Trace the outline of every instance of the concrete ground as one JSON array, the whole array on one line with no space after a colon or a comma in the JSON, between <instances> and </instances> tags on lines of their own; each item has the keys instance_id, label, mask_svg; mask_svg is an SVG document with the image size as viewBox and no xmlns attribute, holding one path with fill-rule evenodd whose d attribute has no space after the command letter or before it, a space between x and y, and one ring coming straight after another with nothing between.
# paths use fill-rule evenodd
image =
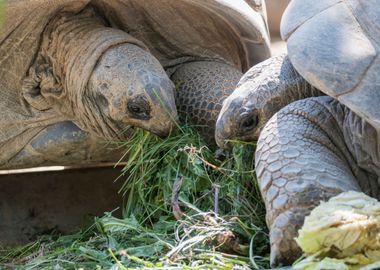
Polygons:
<instances>
[{"instance_id":1,"label":"concrete ground","mask_svg":"<svg viewBox=\"0 0 380 270\"><path fill-rule=\"evenodd\" d=\"M120 168L106 167L108 168L74 169L28 173L23 173L0 175L0 246L26 243L33 240L39 235L55 231L66 233L81 227L87 223L92 222L94 216L101 216L104 212L111 211L121 206L122 200L118 193L123 180L113 182L120 174ZM114 215L120 215L120 208Z\"/></svg>"}]
</instances>

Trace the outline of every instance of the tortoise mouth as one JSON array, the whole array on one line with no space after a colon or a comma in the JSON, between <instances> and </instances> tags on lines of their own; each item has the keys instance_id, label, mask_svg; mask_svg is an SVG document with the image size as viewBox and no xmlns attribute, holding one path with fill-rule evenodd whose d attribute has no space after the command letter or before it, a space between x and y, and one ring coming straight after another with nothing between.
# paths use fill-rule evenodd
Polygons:
<instances>
[{"instance_id":1,"label":"tortoise mouth","mask_svg":"<svg viewBox=\"0 0 380 270\"><path fill-rule=\"evenodd\" d=\"M215 140L218 146L219 147L223 149L227 149L230 147L230 143L228 143L228 140L232 137L231 128L232 128L231 125L226 124L225 119L224 117L219 117L216 124L215 135Z\"/></svg>"},{"instance_id":2,"label":"tortoise mouth","mask_svg":"<svg viewBox=\"0 0 380 270\"><path fill-rule=\"evenodd\" d=\"M233 143L229 142L229 138L227 137L221 136L216 135L215 138L217 144L219 148L227 150L231 150L232 148L232 144Z\"/></svg>"}]
</instances>

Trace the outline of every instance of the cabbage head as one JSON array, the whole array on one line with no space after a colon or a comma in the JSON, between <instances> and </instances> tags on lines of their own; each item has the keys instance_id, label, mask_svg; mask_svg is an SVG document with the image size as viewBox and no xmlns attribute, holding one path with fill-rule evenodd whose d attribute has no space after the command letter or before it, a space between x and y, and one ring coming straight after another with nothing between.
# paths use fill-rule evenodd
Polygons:
<instances>
[{"instance_id":1,"label":"cabbage head","mask_svg":"<svg viewBox=\"0 0 380 270\"><path fill-rule=\"evenodd\" d=\"M325 202L316 207L305 220L303 227L299 231L299 235L296 239L297 244L300 246L306 258L293 266L294 269L311 270L325 269L344 270L359 270L380 269L380 204L377 200L366 195L360 192L349 191L338 195Z\"/></svg>"}]
</instances>

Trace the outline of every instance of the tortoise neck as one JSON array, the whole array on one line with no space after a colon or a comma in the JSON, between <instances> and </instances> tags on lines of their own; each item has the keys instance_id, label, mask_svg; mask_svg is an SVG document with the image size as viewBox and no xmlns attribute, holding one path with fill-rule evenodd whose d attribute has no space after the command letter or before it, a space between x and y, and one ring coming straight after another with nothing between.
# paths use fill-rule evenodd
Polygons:
<instances>
[{"instance_id":1,"label":"tortoise neck","mask_svg":"<svg viewBox=\"0 0 380 270\"><path fill-rule=\"evenodd\" d=\"M67 63L72 62L73 58L77 57L78 47L85 51L89 49L93 40L91 36L98 32L106 31L105 21L102 20L90 7L77 14L62 14L51 21L45 30L41 48L42 55L44 59L52 67L55 76L63 82L65 78L65 75L69 73L68 69L73 68Z\"/></svg>"},{"instance_id":2,"label":"tortoise neck","mask_svg":"<svg viewBox=\"0 0 380 270\"><path fill-rule=\"evenodd\" d=\"M108 27L105 21L99 16L95 12L90 6L77 14L70 14L64 13L57 16L50 22L44 32L40 52L34 67L38 75L39 87L36 92L36 88L30 90L26 89L30 94L26 96L34 96L38 90L42 97L44 108L52 108L60 114L75 122L81 129L99 134L104 137L114 138L113 133L110 133L110 123L107 123L98 107L93 101L93 96L96 95L93 88L89 87L88 83L95 68L104 53L116 46L123 44L133 44L146 50L146 46L125 32L121 30Z\"/></svg>"},{"instance_id":3,"label":"tortoise neck","mask_svg":"<svg viewBox=\"0 0 380 270\"><path fill-rule=\"evenodd\" d=\"M44 68L40 85L40 92L47 99L51 98L50 104L54 104L55 109L61 113L68 116L77 117L78 104L83 103L83 99L92 94L87 85L88 81L96 65L103 54L112 47L122 44L129 43L136 45L145 49L145 45L128 34L121 30L108 27L106 23L90 6L79 13L75 14L62 13L54 18L47 26L43 34L42 42L40 52L37 58L35 66L39 69Z\"/></svg>"},{"instance_id":4,"label":"tortoise neck","mask_svg":"<svg viewBox=\"0 0 380 270\"><path fill-rule=\"evenodd\" d=\"M253 94L257 95L257 99L263 103L262 108L266 120L268 120L277 112L292 102L310 97L323 95L323 93L309 83L295 70L288 57L289 56L282 56L274 57L269 66L269 74L264 72L263 74L266 87L259 88L260 90Z\"/></svg>"}]
</instances>

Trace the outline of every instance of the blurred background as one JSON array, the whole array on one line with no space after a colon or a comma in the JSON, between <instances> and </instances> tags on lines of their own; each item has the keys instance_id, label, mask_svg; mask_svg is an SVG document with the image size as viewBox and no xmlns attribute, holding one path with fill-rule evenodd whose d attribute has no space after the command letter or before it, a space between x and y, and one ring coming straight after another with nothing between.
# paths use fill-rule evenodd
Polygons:
<instances>
[{"instance_id":1,"label":"blurred background","mask_svg":"<svg viewBox=\"0 0 380 270\"><path fill-rule=\"evenodd\" d=\"M272 55L277 55L286 52L286 43L281 40L280 33L280 23L282 15L286 7L291 0L266 0L267 11L268 23L269 28L271 37L271 43Z\"/></svg>"}]
</instances>

